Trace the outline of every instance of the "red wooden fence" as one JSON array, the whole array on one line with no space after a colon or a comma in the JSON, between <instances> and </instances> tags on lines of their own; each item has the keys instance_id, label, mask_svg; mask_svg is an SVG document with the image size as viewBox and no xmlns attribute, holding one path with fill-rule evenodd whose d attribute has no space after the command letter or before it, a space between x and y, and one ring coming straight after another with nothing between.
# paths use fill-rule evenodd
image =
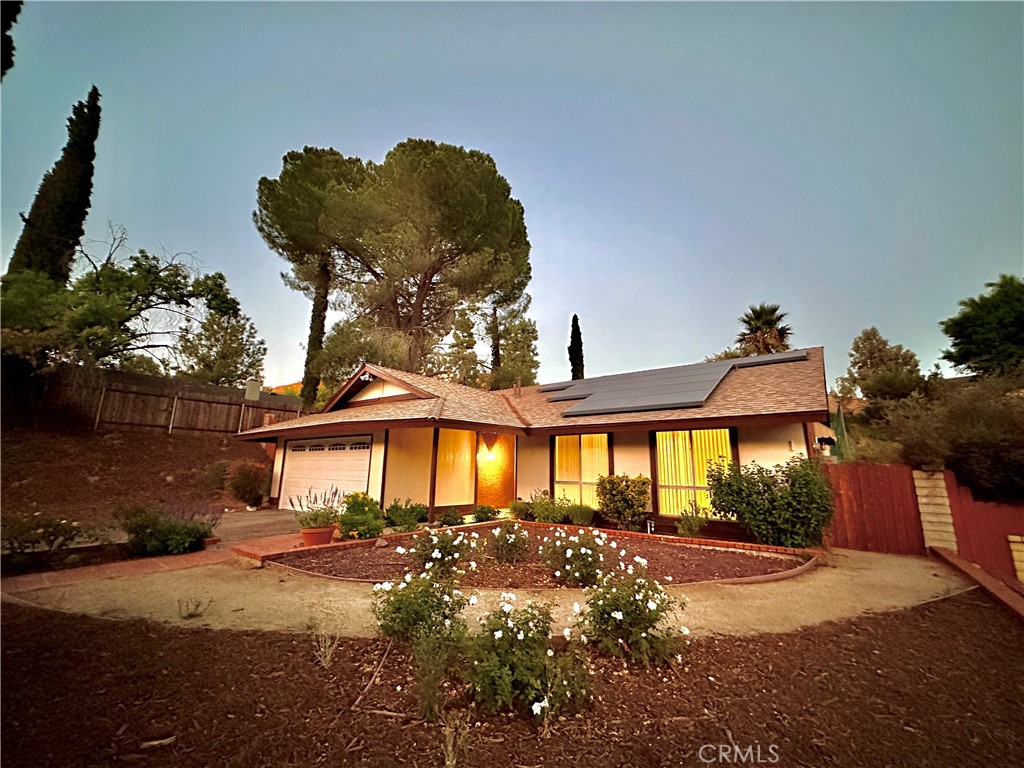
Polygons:
<instances>
[{"instance_id":1,"label":"red wooden fence","mask_svg":"<svg viewBox=\"0 0 1024 768\"><path fill-rule=\"evenodd\" d=\"M967 487L960 487L952 471L946 471L945 476L947 491L960 555L995 575L1010 579L1017 579L1007 535L1024 535L1024 505L1001 504L977 501Z\"/></svg>"},{"instance_id":2,"label":"red wooden fence","mask_svg":"<svg viewBox=\"0 0 1024 768\"><path fill-rule=\"evenodd\" d=\"M857 464L828 464L823 467L833 486L836 511L826 540L830 540L832 546L867 551L896 554L925 555L925 549L912 472L909 466Z\"/></svg>"}]
</instances>

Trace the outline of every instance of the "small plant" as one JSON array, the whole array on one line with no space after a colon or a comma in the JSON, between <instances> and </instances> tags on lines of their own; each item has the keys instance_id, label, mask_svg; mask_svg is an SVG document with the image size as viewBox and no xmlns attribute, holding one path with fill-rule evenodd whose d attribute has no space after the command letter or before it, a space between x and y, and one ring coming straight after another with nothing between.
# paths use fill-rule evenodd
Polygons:
<instances>
[{"instance_id":1,"label":"small plant","mask_svg":"<svg viewBox=\"0 0 1024 768\"><path fill-rule=\"evenodd\" d=\"M535 520L532 503L518 499L509 504L509 510L511 514L515 519L529 521Z\"/></svg>"},{"instance_id":2,"label":"small plant","mask_svg":"<svg viewBox=\"0 0 1024 768\"><path fill-rule=\"evenodd\" d=\"M290 506L299 510L295 513L297 524L302 528L327 528L338 522L342 502L340 491L333 487L329 491L317 492L312 489L308 490L305 498L297 498L289 497Z\"/></svg>"},{"instance_id":3,"label":"small plant","mask_svg":"<svg viewBox=\"0 0 1024 768\"><path fill-rule=\"evenodd\" d=\"M697 537L708 521L710 510L698 507L697 503L691 499L689 512L683 512L675 522L676 531L680 536L690 538Z\"/></svg>"},{"instance_id":4,"label":"small plant","mask_svg":"<svg viewBox=\"0 0 1024 768\"><path fill-rule=\"evenodd\" d=\"M531 499L532 510L536 521L545 523L558 524L566 522L569 518L568 511L572 504L568 498L562 497L556 499L549 496L546 491L542 491Z\"/></svg>"},{"instance_id":5,"label":"small plant","mask_svg":"<svg viewBox=\"0 0 1024 768\"><path fill-rule=\"evenodd\" d=\"M603 517L615 523L620 530L640 531L647 517L647 509L650 499L651 479L641 475L633 477L624 474L598 477L596 489L600 510Z\"/></svg>"},{"instance_id":6,"label":"small plant","mask_svg":"<svg viewBox=\"0 0 1024 768\"><path fill-rule=\"evenodd\" d=\"M384 515L377 501L364 492L356 492L345 495L344 500L344 509L339 518L339 527L343 538L351 538L366 539L379 537L383 533L384 523Z\"/></svg>"},{"instance_id":7,"label":"small plant","mask_svg":"<svg viewBox=\"0 0 1024 768\"><path fill-rule=\"evenodd\" d=\"M566 510L570 521L573 525L580 526L590 526L593 522L595 511L592 507L584 504L571 504Z\"/></svg>"},{"instance_id":8,"label":"small plant","mask_svg":"<svg viewBox=\"0 0 1024 768\"><path fill-rule=\"evenodd\" d=\"M459 622L442 630L436 627L416 637L413 641L412 650L420 698L420 717L427 722L435 722L443 711L443 685L449 673L462 653L465 639L465 625Z\"/></svg>"},{"instance_id":9,"label":"small plant","mask_svg":"<svg viewBox=\"0 0 1024 768\"><path fill-rule=\"evenodd\" d=\"M392 527L404 532L416 531L419 522L425 522L428 518L428 509L426 505L420 504L413 504L408 497L403 503L396 498L387 509L385 515L386 522Z\"/></svg>"},{"instance_id":10,"label":"small plant","mask_svg":"<svg viewBox=\"0 0 1024 768\"><path fill-rule=\"evenodd\" d=\"M341 643L341 636L338 634L318 624L314 629L312 634L313 652L316 662L325 669L329 667L333 659L334 655Z\"/></svg>"},{"instance_id":11,"label":"small plant","mask_svg":"<svg viewBox=\"0 0 1024 768\"><path fill-rule=\"evenodd\" d=\"M212 493L224 490L225 488L228 469L228 461L221 460L205 465L200 472L199 483L200 487L205 491Z\"/></svg>"},{"instance_id":12,"label":"small plant","mask_svg":"<svg viewBox=\"0 0 1024 768\"><path fill-rule=\"evenodd\" d=\"M471 733L468 714L463 712L443 716L442 744L444 756L444 768L457 768L460 756L468 751Z\"/></svg>"},{"instance_id":13,"label":"small plant","mask_svg":"<svg viewBox=\"0 0 1024 768\"><path fill-rule=\"evenodd\" d=\"M551 537L545 537L539 549L541 559L552 571L555 577L571 586L591 586L597 584L602 575L606 556L613 557L615 553L612 547L608 547L608 540L605 534L595 529L585 531L581 529L578 533L569 534L561 530L555 531Z\"/></svg>"},{"instance_id":14,"label":"small plant","mask_svg":"<svg viewBox=\"0 0 1024 768\"><path fill-rule=\"evenodd\" d=\"M516 563L522 560L529 545L530 538L529 533L514 521L505 521L492 531L494 538L493 543L496 560L501 563Z\"/></svg>"},{"instance_id":15,"label":"small plant","mask_svg":"<svg viewBox=\"0 0 1024 768\"><path fill-rule=\"evenodd\" d=\"M498 512L494 507L487 505L478 505L473 512L473 516L474 522L480 523L494 521L498 516Z\"/></svg>"},{"instance_id":16,"label":"small plant","mask_svg":"<svg viewBox=\"0 0 1024 768\"><path fill-rule=\"evenodd\" d=\"M114 514L121 528L128 534L127 547L132 554L144 556L179 554L201 550L219 520L219 516L210 514L206 509L184 507L175 508L151 507L141 505L120 510Z\"/></svg>"},{"instance_id":17,"label":"small plant","mask_svg":"<svg viewBox=\"0 0 1024 768\"><path fill-rule=\"evenodd\" d=\"M415 570L426 573L437 579L448 579L465 570L464 566L474 571L478 565L469 557L478 546L479 534L475 532L429 531L424 534L415 536L412 540L413 546L407 549L401 546L396 549L400 554L408 554Z\"/></svg>"},{"instance_id":18,"label":"small plant","mask_svg":"<svg viewBox=\"0 0 1024 768\"><path fill-rule=\"evenodd\" d=\"M186 620L202 617L212 604L213 598L204 601L202 598L189 597L191 598L178 599L178 612L181 619Z\"/></svg>"},{"instance_id":19,"label":"small plant","mask_svg":"<svg viewBox=\"0 0 1024 768\"><path fill-rule=\"evenodd\" d=\"M36 512L34 516L27 518L5 517L0 525L2 532L2 549L10 554L22 554L38 550L53 552L63 551L75 543L95 538L94 532L81 526L78 522L46 516Z\"/></svg>"},{"instance_id":20,"label":"small plant","mask_svg":"<svg viewBox=\"0 0 1024 768\"><path fill-rule=\"evenodd\" d=\"M439 581L426 574L415 576L407 573L402 581L377 583L373 588L374 596L373 613L383 634L404 641L411 641L437 628L449 632L464 630L464 622L460 614L468 601L449 581Z\"/></svg>"},{"instance_id":21,"label":"small plant","mask_svg":"<svg viewBox=\"0 0 1024 768\"><path fill-rule=\"evenodd\" d=\"M647 577L643 561L638 559L638 567L626 566L627 572L606 575L596 587L589 593L586 606L580 617L584 634L602 650L612 655L624 657L647 666L666 663L672 655L675 633L665 626L673 601L658 582Z\"/></svg>"},{"instance_id":22,"label":"small plant","mask_svg":"<svg viewBox=\"0 0 1024 768\"><path fill-rule=\"evenodd\" d=\"M232 468L227 478L227 486L233 497L251 507L257 507L261 505L263 500L263 491L267 481L268 471L267 465L251 462L245 462L236 465Z\"/></svg>"},{"instance_id":23,"label":"small plant","mask_svg":"<svg viewBox=\"0 0 1024 768\"><path fill-rule=\"evenodd\" d=\"M448 509L442 514L438 520L439 525L447 527L461 525L465 522L463 517L456 509Z\"/></svg>"}]
</instances>

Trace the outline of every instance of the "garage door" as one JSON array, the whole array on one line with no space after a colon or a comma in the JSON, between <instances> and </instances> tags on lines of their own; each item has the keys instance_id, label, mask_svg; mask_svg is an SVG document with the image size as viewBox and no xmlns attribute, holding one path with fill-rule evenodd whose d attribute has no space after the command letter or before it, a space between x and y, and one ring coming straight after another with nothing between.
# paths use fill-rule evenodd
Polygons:
<instances>
[{"instance_id":1,"label":"garage door","mask_svg":"<svg viewBox=\"0 0 1024 768\"><path fill-rule=\"evenodd\" d=\"M367 491L372 441L371 436L356 436L322 440L292 441L287 444L283 469L284 473L279 508L298 508L298 499L306 500L308 494L325 494L336 488L341 495L356 491Z\"/></svg>"}]
</instances>

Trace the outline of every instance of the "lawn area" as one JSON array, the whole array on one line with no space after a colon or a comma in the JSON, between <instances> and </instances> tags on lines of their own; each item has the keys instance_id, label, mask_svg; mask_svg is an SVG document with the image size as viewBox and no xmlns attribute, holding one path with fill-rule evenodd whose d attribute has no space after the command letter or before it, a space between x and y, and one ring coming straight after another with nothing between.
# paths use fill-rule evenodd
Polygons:
<instances>
[{"instance_id":1,"label":"lawn area","mask_svg":"<svg viewBox=\"0 0 1024 768\"><path fill-rule=\"evenodd\" d=\"M469 712L468 749L459 756L458 766L699 766L702 744L760 745L764 761L775 744L781 766L971 766L1024 764L1024 626L978 590L907 610L824 624L787 634L695 639L681 667L641 671L604 659L594 664L596 702L586 713L553 721L546 739L526 716L493 716L469 710L462 690L449 691L449 712ZM5 766L74 766L119 765L169 766L444 765L443 726L416 721L417 700L409 656L397 644L354 712L351 707L372 678L388 641L346 638L327 672L314 664L310 637L300 634L177 628L141 620L111 621L5 604L2 615L2 750Z\"/></svg>"}]
</instances>

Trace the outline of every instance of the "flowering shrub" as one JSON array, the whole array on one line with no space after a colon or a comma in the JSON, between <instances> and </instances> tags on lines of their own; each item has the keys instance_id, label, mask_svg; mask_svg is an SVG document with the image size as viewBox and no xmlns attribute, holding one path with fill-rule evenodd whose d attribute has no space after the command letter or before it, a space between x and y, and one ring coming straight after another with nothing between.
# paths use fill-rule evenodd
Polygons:
<instances>
[{"instance_id":1,"label":"flowering shrub","mask_svg":"<svg viewBox=\"0 0 1024 768\"><path fill-rule=\"evenodd\" d=\"M637 558L638 566L620 564L626 572L605 576L589 595L586 606L581 615L584 634L606 652L648 665L667 662L672 653L674 633L665 627L667 616L674 603L658 582L647 577L642 559Z\"/></svg>"},{"instance_id":2,"label":"flowering shrub","mask_svg":"<svg viewBox=\"0 0 1024 768\"><path fill-rule=\"evenodd\" d=\"M354 538L365 539L378 537L383 533L384 519L383 513L378 502L364 492L355 492L345 495L344 500L344 509L338 520L340 530L343 538Z\"/></svg>"},{"instance_id":3,"label":"flowering shrub","mask_svg":"<svg viewBox=\"0 0 1024 768\"><path fill-rule=\"evenodd\" d=\"M493 541L495 556L498 562L505 563L516 563L523 559L529 544L529 533L517 523L512 521L506 521L493 530L494 541Z\"/></svg>"},{"instance_id":4,"label":"flowering shrub","mask_svg":"<svg viewBox=\"0 0 1024 768\"><path fill-rule=\"evenodd\" d=\"M372 610L382 633L400 640L410 641L428 634L441 632L455 634L464 632L466 626L460 614L468 601L450 582L434 580L429 574L412 575L407 573L402 581L394 582L388 581L373 585L374 601Z\"/></svg>"},{"instance_id":5,"label":"flowering shrub","mask_svg":"<svg viewBox=\"0 0 1024 768\"><path fill-rule=\"evenodd\" d=\"M2 550L12 554L22 554L39 549L49 551L59 551L67 548L77 541L94 538L91 533L77 522L45 516L38 512L31 518L4 518L0 527L2 531Z\"/></svg>"},{"instance_id":6,"label":"flowering shrub","mask_svg":"<svg viewBox=\"0 0 1024 768\"><path fill-rule=\"evenodd\" d=\"M620 530L640 531L647 516L647 508L650 501L651 479L642 475L633 477L624 474L598 477L596 489L600 510L603 517L616 523Z\"/></svg>"},{"instance_id":7,"label":"flowering shrub","mask_svg":"<svg viewBox=\"0 0 1024 768\"><path fill-rule=\"evenodd\" d=\"M311 489L307 491L305 498L297 498L289 497L289 506L299 509L295 514L298 525L302 528L327 528L338 522L342 500L340 492L337 488L332 487L329 491L316 492Z\"/></svg>"},{"instance_id":8,"label":"flowering shrub","mask_svg":"<svg viewBox=\"0 0 1024 768\"><path fill-rule=\"evenodd\" d=\"M398 554L408 554L417 570L428 573L436 579L443 579L465 572L466 568L476 570L476 562L470 558L471 553L478 548L479 534L475 532L429 531L426 534L412 537L414 546L410 548L397 547Z\"/></svg>"},{"instance_id":9,"label":"flowering shrub","mask_svg":"<svg viewBox=\"0 0 1024 768\"><path fill-rule=\"evenodd\" d=\"M543 720L564 708L580 705L589 700L588 680L583 661L575 649L557 656L548 643L552 620L550 607L529 603L522 609L515 608L515 594L502 593L498 609L481 619L482 632L474 641L467 676L477 702L490 711L524 710Z\"/></svg>"},{"instance_id":10,"label":"flowering shrub","mask_svg":"<svg viewBox=\"0 0 1024 768\"><path fill-rule=\"evenodd\" d=\"M553 571L555 578L562 580L570 586L591 586L597 584L603 572L606 552L610 558L613 554L605 534L595 529L588 531L580 528L577 533L571 535L561 530L555 531L551 537L544 538L539 550L542 561Z\"/></svg>"}]
</instances>

